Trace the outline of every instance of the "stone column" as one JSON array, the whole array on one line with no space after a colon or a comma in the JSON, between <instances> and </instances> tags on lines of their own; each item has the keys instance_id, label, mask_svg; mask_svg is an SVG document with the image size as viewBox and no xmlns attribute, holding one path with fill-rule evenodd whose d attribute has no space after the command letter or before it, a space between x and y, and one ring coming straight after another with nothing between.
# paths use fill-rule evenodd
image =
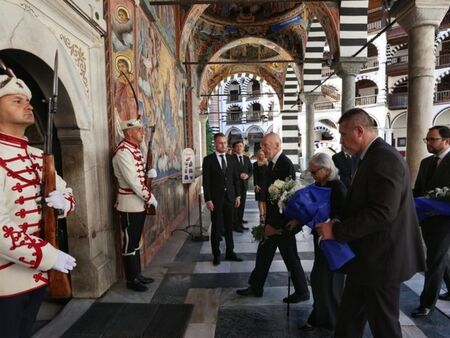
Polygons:
<instances>
[{"instance_id":1,"label":"stone column","mask_svg":"<svg viewBox=\"0 0 450 338\"><path fill-rule=\"evenodd\" d=\"M432 125L433 96L435 80L434 76L435 64L434 44L435 36L435 29L439 26L449 7L450 0L421 0L409 1L403 0L397 2L390 11L395 17L408 34L408 76L409 80L408 87L407 141L407 160L413 181L417 174L421 160L429 155L421 139L426 136L427 131Z\"/></svg>"},{"instance_id":2,"label":"stone column","mask_svg":"<svg viewBox=\"0 0 450 338\"><path fill-rule=\"evenodd\" d=\"M338 61L334 62L332 66L338 76L342 78L342 83L341 112L343 113L350 109L355 107L356 76L360 71L365 62L367 62L367 57L341 57Z\"/></svg>"},{"instance_id":3,"label":"stone column","mask_svg":"<svg viewBox=\"0 0 450 338\"><path fill-rule=\"evenodd\" d=\"M305 168L306 168L310 159L313 155L315 150L314 143L314 104L318 98L321 94L317 92L313 92L311 93L307 93L304 95L305 109L306 122L305 129L305 135L303 139L305 142L305 152L304 156L305 160Z\"/></svg>"},{"instance_id":4,"label":"stone column","mask_svg":"<svg viewBox=\"0 0 450 338\"><path fill-rule=\"evenodd\" d=\"M208 114L205 112L201 112L199 115L199 120L201 124L201 149L200 158L203 159L207 154L207 144L206 123L208 119Z\"/></svg>"}]
</instances>

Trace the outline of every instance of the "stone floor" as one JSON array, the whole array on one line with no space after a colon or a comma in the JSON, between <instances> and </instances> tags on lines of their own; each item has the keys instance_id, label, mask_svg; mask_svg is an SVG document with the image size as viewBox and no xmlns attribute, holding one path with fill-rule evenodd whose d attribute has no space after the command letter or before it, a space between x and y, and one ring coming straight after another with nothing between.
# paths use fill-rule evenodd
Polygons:
<instances>
[{"instance_id":1,"label":"stone floor","mask_svg":"<svg viewBox=\"0 0 450 338\"><path fill-rule=\"evenodd\" d=\"M298 330L299 326L303 324L311 310L311 301L291 305L288 317L286 305L281 301L287 294L287 271L278 252L271 266L263 298L250 298L237 296L234 290L247 286L247 281L255 261L257 244L248 231L243 234L234 233L235 251L245 260L241 262L222 261L218 267L212 266L209 242L193 242L186 233L176 231L159 252L145 274L154 277L155 281L145 293L132 292L126 289L122 280L117 283L100 299L94 300L74 299L64 306L46 303L39 316L38 326L43 326L33 337L59 337L95 302L114 303L195 304L185 338L234 337L330 337L329 332L318 330L305 333ZM409 315L418 304L418 296L423 284L423 275L418 274L401 286L401 313L400 319L404 337L450 337L450 302L438 301L437 310L425 319L413 319ZM313 248L311 239L297 238L299 253L304 270L309 274L313 261ZM258 211L253 196L249 194L245 216L250 226L257 225ZM368 327L364 337L372 337ZM206 214L202 217L206 222L210 216Z\"/></svg>"}]
</instances>

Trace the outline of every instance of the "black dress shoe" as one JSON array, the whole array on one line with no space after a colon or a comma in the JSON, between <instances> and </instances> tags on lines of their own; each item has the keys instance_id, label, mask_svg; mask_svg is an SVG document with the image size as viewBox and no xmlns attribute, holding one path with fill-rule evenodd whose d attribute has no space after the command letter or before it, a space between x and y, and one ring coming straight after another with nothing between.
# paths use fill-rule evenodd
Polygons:
<instances>
[{"instance_id":1,"label":"black dress shoe","mask_svg":"<svg viewBox=\"0 0 450 338\"><path fill-rule=\"evenodd\" d=\"M450 301L450 292L445 292L447 293L440 294L438 297L440 300L449 301Z\"/></svg>"},{"instance_id":2,"label":"black dress shoe","mask_svg":"<svg viewBox=\"0 0 450 338\"><path fill-rule=\"evenodd\" d=\"M263 291L261 290L254 290L251 286L245 289L240 289L236 290L236 293L241 296L247 296L262 297L263 295Z\"/></svg>"},{"instance_id":3,"label":"black dress shoe","mask_svg":"<svg viewBox=\"0 0 450 338\"><path fill-rule=\"evenodd\" d=\"M226 255L225 259L228 261L235 261L239 262L243 261L243 259L239 257L234 253L233 253L229 255Z\"/></svg>"},{"instance_id":4,"label":"black dress shoe","mask_svg":"<svg viewBox=\"0 0 450 338\"><path fill-rule=\"evenodd\" d=\"M282 300L285 303L298 303L304 301L306 301L310 299L310 297L309 293L305 293L300 295L295 292Z\"/></svg>"},{"instance_id":5,"label":"black dress shoe","mask_svg":"<svg viewBox=\"0 0 450 338\"><path fill-rule=\"evenodd\" d=\"M246 220L242 220L243 225L244 224L247 224L249 222Z\"/></svg>"},{"instance_id":6,"label":"black dress shoe","mask_svg":"<svg viewBox=\"0 0 450 338\"><path fill-rule=\"evenodd\" d=\"M213 260L213 265L216 266L220 264L220 258L219 256L215 256Z\"/></svg>"},{"instance_id":7,"label":"black dress shoe","mask_svg":"<svg viewBox=\"0 0 450 338\"><path fill-rule=\"evenodd\" d=\"M234 229L233 227L233 231L240 233L243 233L245 231L243 229L239 227L235 227Z\"/></svg>"},{"instance_id":8,"label":"black dress shoe","mask_svg":"<svg viewBox=\"0 0 450 338\"><path fill-rule=\"evenodd\" d=\"M150 277L146 277L141 274L140 273L137 277L138 280L143 284L149 284L154 282L154 279Z\"/></svg>"},{"instance_id":9,"label":"black dress shoe","mask_svg":"<svg viewBox=\"0 0 450 338\"><path fill-rule=\"evenodd\" d=\"M426 317L431 313L433 309L428 308L421 306L420 306L414 310L411 315L414 318L422 318Z\"/></svg>"},{"instance_id":10,"label":"black dress shoe","mask_svg":"<svg viewBox=\"0 0 450 338\"><path fill-rule=\"evenodd\" d=\"M314 326L313 326L307 322L304 325L299 328L300 330L305 332L314 330Z\"/></svg>"},{"instance_id":11,"label":"black dress shoe","mask_svg":"<svg viewBox=\"0 0 450 338\"><path fill-rule=\"evenodd\" d=\"M144 292L148 290L148 288L137 279L139 278L135 278L134 280L126 282L126 287L129 289L139 292Z\"/></svg>"}]
</instances>

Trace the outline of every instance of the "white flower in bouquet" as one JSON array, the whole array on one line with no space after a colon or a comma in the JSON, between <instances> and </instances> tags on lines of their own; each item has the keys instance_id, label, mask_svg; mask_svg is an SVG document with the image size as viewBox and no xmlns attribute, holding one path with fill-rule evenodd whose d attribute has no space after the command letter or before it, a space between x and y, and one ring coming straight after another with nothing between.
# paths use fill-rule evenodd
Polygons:
<instances>
[{"instance_id":1,"label":"white flower in bouquet","mask_svg":"<svg viewBox=\"0 0 450 338\"><path fill-rule=\"evenodd\" d=\"M287 204L289 199L295 192L303 187L300 183L289 178L284 181L282 180L276 180L273 184L269 186L268 190L269 196L270 201L278 206L280 214L282 213Z\"/></svg>"},{"instance_id":2,"label":"white flower in bouquet","mask_svg":"<svg viewBox=\"0 0 450 338\"><path fill-rule=\"evenodd\" d=\"M441 188L438 187L433 190L432 190L427 193L425 197L427 198L441 200L450 202L450 188L446 186L445 186Z\"/></svg>"}]
</instances>

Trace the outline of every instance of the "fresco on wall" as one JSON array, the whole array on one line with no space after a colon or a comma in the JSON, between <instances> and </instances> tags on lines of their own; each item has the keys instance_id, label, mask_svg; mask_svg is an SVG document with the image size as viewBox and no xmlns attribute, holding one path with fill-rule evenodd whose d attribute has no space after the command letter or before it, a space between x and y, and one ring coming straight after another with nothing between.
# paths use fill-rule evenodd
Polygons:
<instances>
[{"instance_id":1,"label":"fresco on wall","mask_svg":"<svg viewBox=\"0 0 450 338\"><path fill-rule=\"evenodd\" d=\"M135 86L135 61L133 29L134 15L134 1L114 0L111 3L111 23L112 61L111 59L113 81L112 85L113 89L113 106L115 118L115 122L116 134L114 138L117 144L122 138L123 134L120 128L120 121L139 117L139 112L136 105L136 101L133 93L131 85Z\"/></svg>"},{"instance_id":2,"label":"fresco on wall","mask_svg":"<svg viewBox=\"0 0 450 338\"><path fill-rule=\"evenodd\" d=\"M174 59L168 49L163 43L154 24L149 22L143 13L139 15L137 28L139 32L137 45L138 75L138 89L144 110L143 119L146 124L156 126L153 138L152 150L154 167L158 172L158 179L173 174L178 173L181 169L181 151L184 145L183 134L184 136L182 101L184 96L180 82L175 78L178 74Z\"/></svg>"},{"instance_id":3,"label":"fresco on wall","mask_svg":"<svg viewBox=\"0 0 450 338\"><path fill-rule=\"evenodd\" d=\"M159 21L161 27L166 36L167 42L172 50L176 50L176 42L175 19L175 12L173 6L156 6L156 14Z\"/></svg>"}]
</instances>

